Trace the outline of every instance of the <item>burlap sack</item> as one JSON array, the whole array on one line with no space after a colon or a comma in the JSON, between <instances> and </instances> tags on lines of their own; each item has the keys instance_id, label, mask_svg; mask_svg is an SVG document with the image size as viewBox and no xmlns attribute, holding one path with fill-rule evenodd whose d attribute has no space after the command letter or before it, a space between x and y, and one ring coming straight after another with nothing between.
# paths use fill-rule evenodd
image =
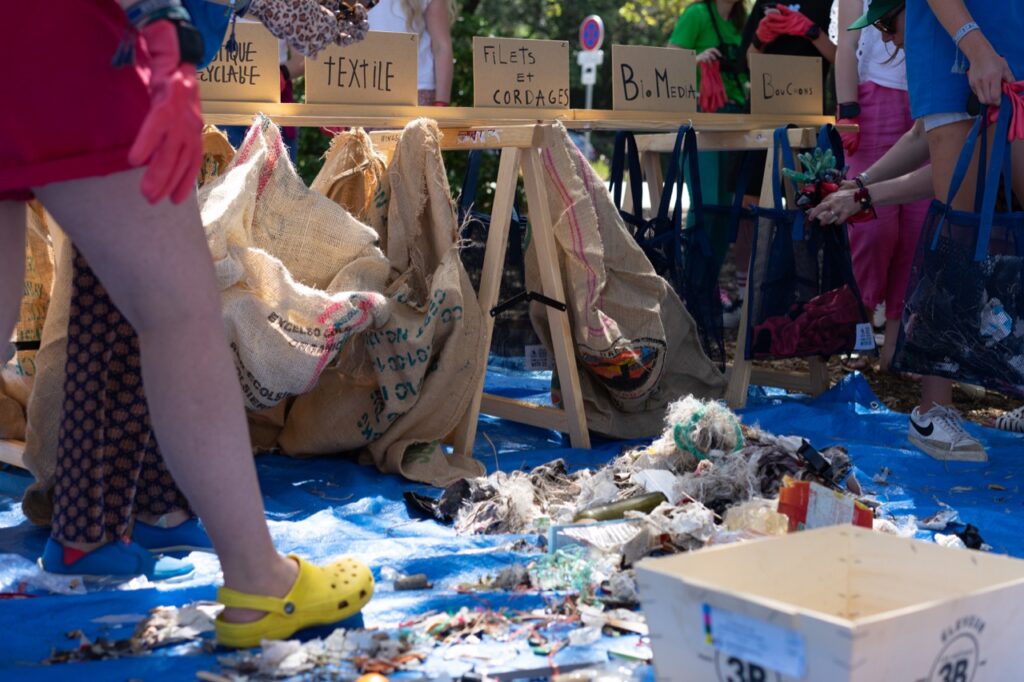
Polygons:
<instances>
[{"instance_id":1,"label":"burlap sack","mask_svg":"<svg viewBox=\"0 0 1024 682\"><path fill-rule=\"evenodd\" d=\"M325 195L360 220L364 220L369 213L386 171L385 158L375 150L369 137L363 129L356 128L335 135L325 156L324 163L310 188Z\"/></svg>"},{"instance_id":2,"label":"burlap sack","mask_svg":"<svg viewBox=\"0 0 1024 682\"><path fill-rule=\"evenodd\" d=\"M199 186L204 185L223 174L227 169L234 157L235 152L226 135L215 126L208 125L203 128L202 136L204 157L198 181Z\"/></svg>"},{"instance_id":3,"label":"burlap sack","mask_svg":"<svg viewBox=\"0 0 1024 682\"><path fill-rule=\"evenodd\" d=\"M364 458L382 470L434 485L445 485L458 478L480 476L485 468L469 455L446 456L440 443L458 424L467 409L485 366L481 344L482 314L458 255L456 216L440 152L440 132L434 122L420 119L406 126L392 162L371 204L386 208L386 222L379 212L374 219L380 224L393 275L385 292L391 305L391 318L383 325L356 338L340 357L337 367L325 371L313 392L297 398L288 414L280 443L286 453L311 454L363 450Z\"/></svg>"},{"instance_id":4,"label":"burlap sack","mask_svg":"<svg viewBox=\"0 0 1024 682\"><path fill-rule=\"evenodd\" d=\"M53 251L49 237L48 216L38 202L33 201L28 204L27 219L25 280L19 319L15 331L15 340L20 346L13 360L5 366L0 366L0 395L5 396L21 407L21 414L17 415L12 405L4 410L11 418L0 417L0 438L25 439L25 412L36 373L35 357L42 338L42 334L52 291L54 274Z\"/></svg>"},{"instance_id":5,"label":"burlap sack","mask_svg":"<svg viewBox=\"0 0 1024 682\"><path fill-rule=\"evenodd\" d=\"M74 247L50 218L48 224L54 255L54 275L52 292L43 328L40 348L35 357L36 372L27 409L28 417L24 463L36 479L26 490L22 504L25 515L33 524L49 525L52 512L51 490L53 485L64 391L68 322L73 273Z\"/></svg>"},{"instance_id":6,"label":"burlap sack","mask_svg":"<svg viewBox=\"0 0 1024 682\"><path fill-rule=\"evenodd\" d=\"M254 124L226 173L203 187L199 194L200 208L221 291L224 321L247 406L255 410L269 409L287 397L312 390L322 373L354 334L379 325L388 314L382 291L389 266L376 245L376 233L325 197L308 189L292 168L277 127L263 117Z\"/></svg>"},{"instance_id":7,"label":"burlap sack","mask_svg":"<svg viewBox=\"0 0 1024 682\"><path fill-rule=\"evenodd\" d=\"M725 379L701 348L694 321L668 283L658 275L628 232L602 180L575 146L560 123L546 130L542 155L550 214L565 289L589 429L619 438L652 437L661 432L666 404L690 393L701 398L719 398L725 390ZM526 261L527 289L542 292L534 243L530 244ZM546 308L535 302L530 309L536 329L550 351L550 331L545 319ZM530 206L530 215L543 208Z\"/></svg>"}]
</instances>

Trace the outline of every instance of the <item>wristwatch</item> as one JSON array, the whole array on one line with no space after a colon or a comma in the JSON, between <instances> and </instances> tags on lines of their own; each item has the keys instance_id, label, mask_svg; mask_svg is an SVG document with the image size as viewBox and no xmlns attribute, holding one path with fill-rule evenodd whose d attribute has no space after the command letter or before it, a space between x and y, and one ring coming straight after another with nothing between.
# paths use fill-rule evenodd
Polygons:
<instances>
[{"instance_id":1,"label":"wristwatch","mask_svg":"<svg viewBox=\"0 0 1024 682\"><path fill-rule=\"evenodd\" d=\"M202 62L205 48L203 38L201 34L195 26L188 22L183 20L170 20L175 24L178 36L180 56L181 63L197 65Z\"/></svg>"},{"instance_id":2,"label":"wristwatch","mask_svg":"<svg viewBox=\"0 0 1024 682\"><path fill-rule=\"evenodd\" d=\"M814 24L806 31L805 36L810 40L815 40L821 35L821 29L818 25Z\"/></svg>"},{"instance_id":3,"label":"wristwatch","mask_svg":"<svg viewBox=\"0 0 1024 682\"><path fill-rule=\"evenodd\" d=\"M843 103L840 103L837 108L837 118L842 119L853 119L858 117L861 113L861 108L858 102L847 102Z\"/></svg>"}]
</instances>

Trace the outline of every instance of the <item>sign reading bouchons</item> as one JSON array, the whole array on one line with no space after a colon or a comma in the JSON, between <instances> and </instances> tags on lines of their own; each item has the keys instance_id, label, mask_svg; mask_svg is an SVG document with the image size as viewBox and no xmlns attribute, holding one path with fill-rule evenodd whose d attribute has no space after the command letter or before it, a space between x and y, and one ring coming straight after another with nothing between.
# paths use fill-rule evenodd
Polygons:
<instances>
[{"instance_id":1,"label":"sign reading bouchons","mask_svg":"<svg viewBox=\"0 0 1024 682\"><path fill-rule=\"evenodd\" d=\"M751 109L753 114L801 114L822 115L823 87L820 57L796 57L780 55L752 54L749 58L750 69Z\"/></svg>"}]
</instances>

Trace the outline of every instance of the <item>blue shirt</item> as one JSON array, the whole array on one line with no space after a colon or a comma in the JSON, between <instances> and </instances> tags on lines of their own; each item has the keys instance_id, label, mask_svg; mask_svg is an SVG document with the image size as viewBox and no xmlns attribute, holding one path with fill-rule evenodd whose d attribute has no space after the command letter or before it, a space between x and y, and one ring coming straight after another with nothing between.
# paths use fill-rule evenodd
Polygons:
<instances>
[{"instance_id":1,"label":"blue shirt","mask_svg":"<svg viewBox=\"0 0 1024 682\"><path fill-rule=\"evenodd\" d=\"M971 91L966 73L957 72L957 67L969 66L965 57L958 51L952 38L935 17L926 0L907 0L905 45L908 86L912 117L916 119L931 114L965 112ZM1006 59L1017 80L1024 77L1024 3L1019 0L965 0L965 6L997 53Z\"/></svg>"},{"instance_id":2,"label":"blue shirt","mask_svg":"<svg viewBox=\"0 0 1024 682\"><path fill-rule=\"evenodd\" d=\"M205 0L183 0L183 5L189 13L193 24L201 34L204 42L204 53L201 63L197 65L197 69L202 70L215 58L223 43L230 21L231 12L226 5L209 2Z\"/></svg>"}]
</instances>

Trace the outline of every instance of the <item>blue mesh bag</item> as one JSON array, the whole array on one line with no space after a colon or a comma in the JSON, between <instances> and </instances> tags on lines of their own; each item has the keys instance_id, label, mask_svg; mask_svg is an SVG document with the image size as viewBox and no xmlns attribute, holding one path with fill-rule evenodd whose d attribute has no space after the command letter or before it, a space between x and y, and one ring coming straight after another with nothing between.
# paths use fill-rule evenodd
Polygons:
<instances>
[{"instance_id":1,"label":"blue mesh bag","mask_svg":"<svg viewBox=\"0 0 1024 682\"><path fill-rule=\"evenodd\" d=\"M841 353L874 351L874 338L853 273L846 225L822 225L816 221L807 221L804 211L789 205L783 191L782 170L795 170L795 161L785 128L778 128L773 135L775 159L771 172L774 207L753 207L758 224L753 243L749 275L749 295L745 359L778 359L800 357L826 357ZM818 147L831 147L842 167L841 142L833 127L827 125L819 136Z\"/></svg>"},{"instance_id":2,"label":"blue mesh bag","mask_svg":"<svg viewBox=\"0 0 1024 682\"><path fill-rule=\"evenodd\" d=\"M1012 210L1010 147L1006 140L1011 108L1005 97L997 120L990 160L983 141L980 145L977 186L973 212L952 209L952 202L967 175L975 147L986 138L987 115L981 114L968 136L952 178L946 201L934 200L929 209L913 263L893 365L899 371L945 377L1024 397L1024 213ZM995 209L1001 187L1005 201L1005 210Z\"/></svg>"},{"instance_id":3,"label":"blue mesh bag","mask_svg":"<svg viewBox=\"0 0 1024 682\"><path fill-rule=\"evenodd\" d=\"M632 235L660 276L666 279L680 297L697 326L702 347L709 358L723 368L725 363L722 315L722 303L718 293L719 263L714 257L710 236L704 222L705 216L700 187L696 134L691 126L681 126L678 131L669 161L658 211L652 219L645 219L642 210L642 177L636 141L632 133L621 131L617 133L611 173L611 190L614 202ZM683 218L683 194L687 172L692 189L689 212L694 218L691 225L685 225ZM622 198L625 173L628 168L633 210L628 212L622 210Z\"/></svg>"},{"instance_id":4,"label":"blue mesh bag","mask_svg":"<svg viewBox=\"0 0 1024 682\"><path fill-rule=\"evenodd\" d=\"M470 153L458 204L461 237L460 258L478 294L480 285L491 215L473 209L479 182L482 153L479 149ZM490 354L507 359L526 359L529 351L543 347L531 324L528 301L524 300L497 314L495 318ZM505 262L499 291L498 302L506 301L525 290L524 254L529 238L527 222L521 215L516 201L511 216ZM530 363L529 368L539 369L538 363Z\"/></svg>"}]
</instances>

